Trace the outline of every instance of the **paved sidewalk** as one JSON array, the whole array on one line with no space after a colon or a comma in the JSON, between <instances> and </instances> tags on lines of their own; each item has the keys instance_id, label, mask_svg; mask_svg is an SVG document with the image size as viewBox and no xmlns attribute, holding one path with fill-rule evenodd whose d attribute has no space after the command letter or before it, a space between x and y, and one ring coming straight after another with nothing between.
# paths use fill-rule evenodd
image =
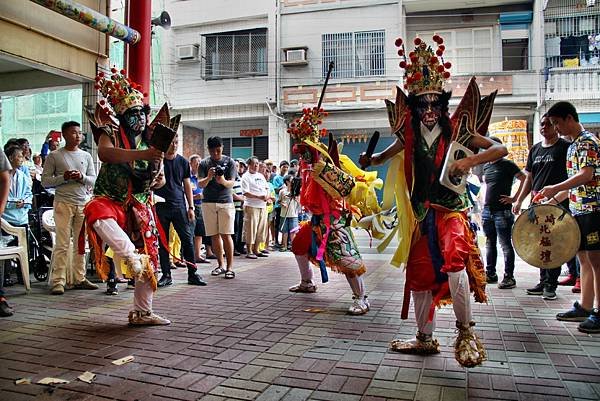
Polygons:
<instances>
[{"instance_id":1,"label":"paved sidewalk","mask_svg":"<svg viewBox=\"0 0 600 401\"><path fill-rule=\"evenodd\" d=\"M365 254L368 270L366 281L372 310L365 316L353 317L346 314L352 298L345 277L330 273L331 283L320 285L317 294L292 294L286 289L298 281L294 258L290 253L273 253L268 259L253 261L237 257L237 276L233 281L210 276L208 266L201 269L209 284L206 288L187 286L183 269L175 270L175 286L159 290L155 298L155 310L173 321L171 326L139 328L127 327L127 314L133 293L122 285L118 297L105 296L102 291L67 291L64 296L50 296L40 282L28 296L16 294L24 287L11 287L9 295L17 314L0 320L0 400L207 400L394 400L595 400L600 399L600 338L578 333L575 323L556 322L554 314L569 307L575 298L568 287L559 287L559 300L549 301L525 294L525 288L534 285L539 271L520 262L517 267L518 287L510 291L489 287L490 304L474 306L474 314L490 358L479 368L463 369L453 357L454 319L449 306L439 313L437 335L442 345L442 354L428 357L410 356L389 352L387 343L395 337L415 334L413 320L399 320L403 290L403 273L387 264L388 255ZM68 379L71 383L52 387L37 384L14 385L15 378L31 378L34 383L47 376ZM94 384L83 383L75 378L86 370L97 374ZM135 361L115 367L111 361L133 354ZM305 311L317 307L321 312Z\"/></svg>"}]
</instances>

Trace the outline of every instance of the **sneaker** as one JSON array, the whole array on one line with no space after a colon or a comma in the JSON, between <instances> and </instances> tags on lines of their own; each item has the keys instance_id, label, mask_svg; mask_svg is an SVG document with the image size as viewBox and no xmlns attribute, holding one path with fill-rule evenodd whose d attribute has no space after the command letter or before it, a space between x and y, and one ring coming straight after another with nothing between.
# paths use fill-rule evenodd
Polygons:
<instances>
[{"instance_id":1,"label":"sneaker","mask_svg":"<svg viewBox=\"0 0 600 401\"><path fill-rule=\"evenodd\" d=\"M353 303L348 310L348 313L352 315L362 315L368 312L370 308L368 301L366 301L366 296L362 298L358 296L353 296Z\"/></svg>"},{"instance_id":2,"label":"sneaker","mask_svg":"<svg viewBox=\"0 0 600 401\"><path fill-rule=\"evenodd\" d=\"M571 309L566 312L556 314L556 319L560 321L573 321L582 322L586 320L590 315L590 311L585 310L579 303L580 302L576 301Z\"/></svg>"},{"instance_id":3,"label":"sneaker","mask_svg":"<svg viewBox=\"0 0 600 401\"><path fill-rule=\"evenodd\" d=\"M96 284L91 282L86 278L81 282L79 283L74 285L73 288L76 289L91 290L95 290L99 288L100 287Z\"/></svg>"},{"instance_id":4,"label":"sneaker","mask_svg":"<svg viewBox=\"0 0 600 401\"><path fill-rule=\"evenodd\" d=\"M63 295L65 291L65 289L63 285L61 284L54 284L51 290L51 294L54 295Z\"/></svg>"},{"instance_id":5,"label":"sneaker","mask_svg":"<svg viewBox=\"0 0 600 401\"><path fill-rule=\"evenodd\" d=\"M581 293L581 284L579 276L576 280L575 284L572 288L571 291L574 293Z\"/></svg>"},{"instance_id":6,"label":"sneaker","mask_svg":"<svg viewBox=\"0 0 600 401\"><path fill-rule=\"evenodd\" d=\"M557 296L554 288L548 287L544 287L543 293L542 295L543 299L548 300L556 300L557 298Z\"/></svg>"},{"instance_id":7,"label":"sneaker","mask_svg":"<svg viewBox=\"0 0 600 401\"><path fill-rule=\"evenodd\" d=\"M172 322L156 314L151 311L146 312L142 311L130 311L128 319L129 319L129 325L168 325Z\"/></svg>"},{"instance_id":8,"label":"sneaker","mask_svg":"<svg viewBox=\"0 0 600 401\"><path fill-rule=\"evenodd\" d=\"M206 286L207 284L204 280L199 274L195 273L188 273L188 284L191 285L202 286Z\"/></svg>"},{"instance_id":9,"label":"sneaker","mask_svg":"<svg viewBox=\"0 0 600 401\"><path fill-rule=\"evenodd\" d=\"M575 285L576 281L577 278L574 275L570 274L566 277L566 278L558 282L558 285L563 286L571 286Z\"/></svg>"},{"instance_id":10,"label":"sneaker","mask_svg":"<svg viewBox=\"0 0 600 401\"><path fill-rule=\"evenodd\" d=\"M130 289L135 289L135 279L131 279L127 281L127 287L125 288Z\"/></svg>"},{"instance_id":11,"label":"sneaker","mask_svg":"<svg viewBox=\"0 0 600 401\"><path fill-rule=\"evenodd\" d=\"M543 283L539 283L534 287L526 290L526 291L528 295L543 295L544 290L544 286Z\"/></svg>"},{"instance_id":12,"label":"sneaker","mask_svg":"<svg viewBox=\"0 0 600 401\"><path fill-rule=\"evenodd\" d=\"M486 282L489 284L493 284L498 282L498 277L496 273L487 273L486 276Z\"/></svg>"},{"instance_id":13,"label":"sneaker","mask_svg":"<svg viewBox=\"0 0 600 401\"><path fill-rule=\"evenodd\" d=\"M172 285L173 283L172 277L169 275L163 274L161 278L159 280L157 284L158 287L164 287Z\"/></svg>"},{"instance_id":14,"label":"sneaker","mask_svg":"<svg viewBox=\"0 0 600 401\"><path fill-rule=\"evenodd\" d=\"M516 287L516 282L514 278L505 276L502 281L502 282L498 284L498 288L501 289L511 289Z\"/></svg>"},{"instance_id":15,"label":"sneaker","mask_svg":"<svg viewBox=\"0 0 600 401\"><path fill-rule=\"evenodd\" d=\"M110 296L114 296L118 295L118 289L116 286L116 285L113 287L109 285L106 290L105 293L105 294Z\"/></svg>"},{"instance_id":16,"label":"sneaker","mask_svg":"<svg viewBox=\"0 0 600 401\"><path fill-rule=\"evenodd\" d=\"M591 313L586 320L579 324L578 329L581 332L589 334L600 333L600 312L596 307Z\"/></svg>"}]
</instances>

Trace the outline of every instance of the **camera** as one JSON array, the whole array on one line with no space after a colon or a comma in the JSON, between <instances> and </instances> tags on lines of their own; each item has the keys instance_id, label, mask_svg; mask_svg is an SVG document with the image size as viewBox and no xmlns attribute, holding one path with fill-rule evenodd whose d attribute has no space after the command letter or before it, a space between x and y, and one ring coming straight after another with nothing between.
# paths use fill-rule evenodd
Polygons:
<instances>
[{"instance_id":1,"label":"camera","mask_svg":"<svg viewBox=\"0 0 600 401\"><path fill-rule=\"evenodd\" d=\"M295 177L292 179L291 186L291 195L292 197L299 196L301 191L302 179L299 177Z\"/></svg>"},{"instance_id":2,"label":"camera","mask_svg":"<svg viewBox=\"0 0 600 401\"><path fill-rule=\"evenodd\" d=\"M217 165L213 168L215 168L215 175L218 176L223 176L225 173L225 168L220 165Z\"/></svg>"}]
</instances>

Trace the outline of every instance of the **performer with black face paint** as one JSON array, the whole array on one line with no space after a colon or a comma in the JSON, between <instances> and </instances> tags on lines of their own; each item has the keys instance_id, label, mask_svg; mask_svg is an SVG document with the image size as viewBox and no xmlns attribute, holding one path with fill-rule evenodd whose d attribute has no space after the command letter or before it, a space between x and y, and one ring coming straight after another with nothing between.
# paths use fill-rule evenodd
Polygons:
<instances>
[{"instance_id":1,"label":"performer with black face paint","mask_svg":"<svg viewBox=\"0 0 600 401\"><path fill-rule=\"evenodd\" d=\"M477 302L485 302L485 273L474 234L470 229L466 213L470 206L466 190L458 193L440 183L441 172L451 143L455 141L471 149L475 154L456 161L450 168L451 176L465 176L473 166L501 158L507 154L506 148L484 137L491 114L495 92L482 100L474 77L470 82L465 94L453 116L449 116L448 103L452 93L443 90L444 83L450 76L451 63L443 61L444 46L442 38L436 35L432 39L439 45L436 52L417 37L414 42L416 47L399 65L405 70L404 86L409 96L397 87L396 104L386 101L392 131L397 137L394 143L382 152L369 157L365 154L361 154L361 165L379 165L391 158L396 159L391 163L400 170L394 172L407 194L405 202L410 202L411 207L405 208L411 216L398 215L407 234L402 240L411 242L405 257L406 269L405 297L401 317L406 320L411 294L413 299L418 330L413 340L394 340L391 344L392 350L408 353L431 354L440 352L439 343L433 338L436 308L452 302L459 336L455 343L455 357L462 366L476 366L486 359L485 351L473 329L469 291L473 292ZM402 40L398 38L399 56L405 56Z\"/></svg>"}]
</instances>

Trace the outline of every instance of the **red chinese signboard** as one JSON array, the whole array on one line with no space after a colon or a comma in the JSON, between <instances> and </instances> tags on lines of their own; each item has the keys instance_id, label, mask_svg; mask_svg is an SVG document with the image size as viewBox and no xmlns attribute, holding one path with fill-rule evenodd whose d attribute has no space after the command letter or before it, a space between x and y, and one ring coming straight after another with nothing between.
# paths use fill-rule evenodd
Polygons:
<instances>
[{"instance_id":1,"label":"red chinese signboard","mask_svg":"<svg viewBox=\"0 0 600 401\"><path fill-rule=\"evenodd\" d=\"M245 137L254 137L261 136L263 133L263 129L247 129L243 130L240 130L240 136Z\"/></svg>"}]
</instances>

